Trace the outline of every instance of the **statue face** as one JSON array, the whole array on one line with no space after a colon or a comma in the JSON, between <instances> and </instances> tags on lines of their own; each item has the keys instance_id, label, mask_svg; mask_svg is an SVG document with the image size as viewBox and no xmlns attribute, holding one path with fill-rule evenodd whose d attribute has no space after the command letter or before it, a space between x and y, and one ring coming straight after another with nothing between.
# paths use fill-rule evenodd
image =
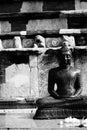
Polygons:
<instances>
[{"instance_id":1,"label":"statue face","mask_svg":"<svg viewBox=\"0 0 87 130\"><path fill-rule=\"evenodd\" d=\"M65 64L70 64L71 62L71 55L70 54L66 54L62 57L64 57L64 60Z\"/></svg>"},{"instance_id":2,"label":"statue face","mask_svg":"<svg viewBox=\"0 0 87 130\"><path fill-rule=\"evenodd\" d=\"M61 57L61 61L60 59L61 65L65 65L63 66L67 65L70 65L71 64L71 60L72 58L71 54L66 52L67 53L62 54Z\"/></svg>"}]
</instances>

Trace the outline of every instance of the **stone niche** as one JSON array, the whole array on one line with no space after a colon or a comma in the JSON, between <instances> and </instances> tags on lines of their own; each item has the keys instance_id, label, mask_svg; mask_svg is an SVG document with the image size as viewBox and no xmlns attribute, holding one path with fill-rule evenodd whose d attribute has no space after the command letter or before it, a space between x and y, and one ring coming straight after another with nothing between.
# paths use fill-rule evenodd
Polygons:
<instances>
[{"instance_id":1,"label":"stone niche","mask_svg":"<svg viewBox=\"0 0 87 130\"><path fill-rule=\"evenodd\" d=\"M24 52L1 52L0 59L0 98L10 99L19 98L19 97L22 98L28 97L33 98L37 98L39 97L38 84L38 72L37 61L37 57L36 53L34 56L31 52L31 55L30 53L26 54L26 52L22 53Z\"/></svg>"},{"instance_id":2,"label":"stone niche","mask_svg":"<svg viewBox=\"0 0 87 130\"><path fill-rule=\"evenodd\" d=\"M56 62L57 62L56 59L55 55L51 54L44 54L44 53L37 55L37 53L35 52L29 51L31 52L10 52L6 51L8 52L0 52L1 53L0 56L0 98L10 99L19 98L19 97L22 98L28 97L29 98L38 98L43 97L47 95L48 95L47 87L48 85L48 71L53 67L54 67L58 66Z\"/></svg>"},{"instance_id":3,"label":"stone niche","mask_svg":"<svg viewBox=\"0 0 87 130\"><path fill-rule=\"evenodd\" d=\"M38 63L39 67L38 65L39 71L39 96L42 97L47 96L48 94L48 89L47 91L48 85L48 75L49 69L59 66L56 56L56 52L55 52L51 50L50 51L49 49L48 54L39 55L38 59ZM81 78L80 82L81 80L82 91L82 95L86 95L87 97L87 51L86 49L82 49L76 50L76 48L73 52L73 65L77 68L81 70Z\"/></svg>"},{"instance_id":4,"label":"stone niche","mask_svg":"<svg viewBox=\"0 0 87 130\"><path fill-rule=\"evenodd\" d=\"M50 69L55 67L59 66L56 56L56 52L52 50L49 49L49 50L43 53L37 53L33 51L25 52L16 52L18 51L12 52L0 52L1 53L0 56L0 98L4 98L6 99L11 98L9 99L15 98L19 98L19 97L23 98L27 97L37 99L37 98L41 98L48 95L48 73ZM80 69L81 71L81 85L83 89L82 93L83 95L87 95L87 50L85 49L81 49L77 50L74 50L73 55L74 63L75 67Z\"/></svg>"}]
</instances>

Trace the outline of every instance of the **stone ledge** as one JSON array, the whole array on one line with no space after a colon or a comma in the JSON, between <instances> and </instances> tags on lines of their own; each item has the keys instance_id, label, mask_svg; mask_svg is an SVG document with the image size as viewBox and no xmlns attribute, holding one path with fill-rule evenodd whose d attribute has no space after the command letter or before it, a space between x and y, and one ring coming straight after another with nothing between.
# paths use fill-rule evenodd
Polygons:
<instances>
[{"instance_id":1,"label":"stone ledge","mask_svg":"<svg viewBox=\"0 0 87 130\"><path fill-rule=\"evenodd\" d=\"M2 20L11 19L11 20L15 18L19 18L18 19L26 17L28 19L49 19L53 18L66 17L87 17L87 9L83 10L74 10L64 11L66 10L62 11L51 11L37 12L27 12L23 13L25 12L21 12L15 13L17 12L11 13L0 13L0 20Z\"/></svg>"},{"instance_id":2,"label":"stone ledge","mask_svg":"<svg viewBox=\"0 0 87 130\"><path fill-rule=\"evenodd\" d=\"M47 36L51 37L54 36L52 37L57 37L63 35L82 35L80 34L84 35L87 35L87 28L83 29L65 29L51 30L44 30L30 31L16 31L12 32L0 33L0 38L6 38L4 39L13 38L16 36L25 37L27 36L28 37L33 37L37 35L41 35L45 37L49 37Z\"/></svg>"},{"instance_id":3,"label":"stone ledge","mask_svg":"<svg viewBox=\"0 0 87 130\"><path fill-rule=\"evenodd\" d=\"M11 48L5 49L1 49L0 52L46 52L50 50L55 50L56 51L61 49L61 47L51 47L47 48L20 48L22 49L18 48ZM87 50L87 46L75 46L74 49L79 50Z\"/></svg>"},{"instance_id":4,"label":"stone ledge","mask_svg":"<svg viewBox=\"0 0 87 130\"><path fill-rule=\"evenodd\" d=\"M36 108L36 104L34 100L31 100L27 102L24 100L23 101L14 99L0 99L0 109L23 109L28 108L26 109L31 108Z\"/></svg>"}]
</instances>

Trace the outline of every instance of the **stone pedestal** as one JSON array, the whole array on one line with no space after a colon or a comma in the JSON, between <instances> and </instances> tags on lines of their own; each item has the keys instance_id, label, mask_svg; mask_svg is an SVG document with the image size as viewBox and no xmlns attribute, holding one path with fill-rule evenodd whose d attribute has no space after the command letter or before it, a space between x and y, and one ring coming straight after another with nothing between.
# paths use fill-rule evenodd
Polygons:
<instances>
[{"instance_id":1,"label":"stone pedestal","mask_svg":"<svg viewBox=\"0 0 87 130\"><path fill-rule=\"evenodd\" d=\"M58 102L54 103L49 103L49 102L42 105L38 107L38 108L34 117L34 119L62 119L72 116L70 117L80 118L78 119L87 118L87 97L77 97L79 98L66 99L66 100L64 99L59 102L59 99Z\"/></svg>"}]
</instances>

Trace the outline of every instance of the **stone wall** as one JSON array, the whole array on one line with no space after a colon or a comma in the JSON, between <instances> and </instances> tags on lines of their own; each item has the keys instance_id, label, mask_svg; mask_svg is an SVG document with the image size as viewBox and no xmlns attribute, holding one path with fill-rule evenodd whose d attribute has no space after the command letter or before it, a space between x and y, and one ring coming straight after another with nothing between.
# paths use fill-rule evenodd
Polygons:
<instances>
[{"instance_id":1,"label":"stone wall","mask_svg":"<svg viewBox=\"0 0 87 130\"><path fill-rule=\"evenodd\" d=\"M0 98L14 98L21 97L26 98L24 97L35 98L43 97L49 94L47 90L48 86L48 75L49 69L56 67L58 65L56 57L53 51L48 53L42 53L37 55L37 53L32 51L18 51L9 51L11 52L5 51L0 51ZM63 17L59 17L59 16L51 18L38 18L34 19L27 16L26 18L24 17L14 17L16 18L10 16L10 18L5 18L4 20L0 19L0 33L5 33L13 31L24 31L24 30L28 31L49 30L54 30L72 28L86 28L87 26L86 20L87 22L87 17L77 17L79 18L71 17L67 17L69 18ZM0 4L0 13L19 13L19 15L23 13L27 14L28 13L32 13L36 12L41 13L47 11L47 12L63 10L72 10L83 9L83 8L85 4L85 9L87 8L86 5L87 2L84 0L60 0L50 0L52 1L46 0L38 0L32 1L16 0L8 1L7 3L3 0ZM83 88L83 94L87 94L87 66L86 68L87 62L87 55L86 48L82 53L76 52L74 56L75 61L74 62L76 67L80 69L81 71L81 84ZM2 43L4 49L15 48L15 39L14 37L6 38L8 37L0 39ZM24 49L25 48L32 48L33 42L34 42L34 38L35 37L31 38L24 36L25 37L21 37L21 43ZM56 47L56 41L58 46L58 41L59 41L58 37L45 37L46 45L46 47L52 47L53 42ZM80 45L78 44L76 43L76 45Z\"/></svg>"},{"instance_id":2,"label":"stone wall","mask_svg":"<svg viewBox=\"0 0 87 130\"><path fill-rule=\"evenodd\" d=\"M37 53L30 51L32 52L0 52L1 56L0 54L0 97L3 98L15 98L19 97L26 98L24 97L34 98L43 97L48 95L48 73L50 69L59 66L56 56L56 52L55 54L54 51L50 50L47 52L41 53L37 55ZM76 50L74 54L73 55L75 67L81 70L81 85L83 89L83 90L82 94L85 95L87 94L87 50L85 49Z\"/></svg>"},{"instance_id":3,"label":"stone wall","mask_svg":"<svg viewBox=\"0 0 87 130\"><path fill-rule=\"evenodd\" d=\"M81 70L81 84L83 91L82 90L82 95L87 95L87 50L86 49L84 50L79 50L75 52L74 57L75 59L74 64L75 62L75 67Z\"/></svg>"}]
</instances>

